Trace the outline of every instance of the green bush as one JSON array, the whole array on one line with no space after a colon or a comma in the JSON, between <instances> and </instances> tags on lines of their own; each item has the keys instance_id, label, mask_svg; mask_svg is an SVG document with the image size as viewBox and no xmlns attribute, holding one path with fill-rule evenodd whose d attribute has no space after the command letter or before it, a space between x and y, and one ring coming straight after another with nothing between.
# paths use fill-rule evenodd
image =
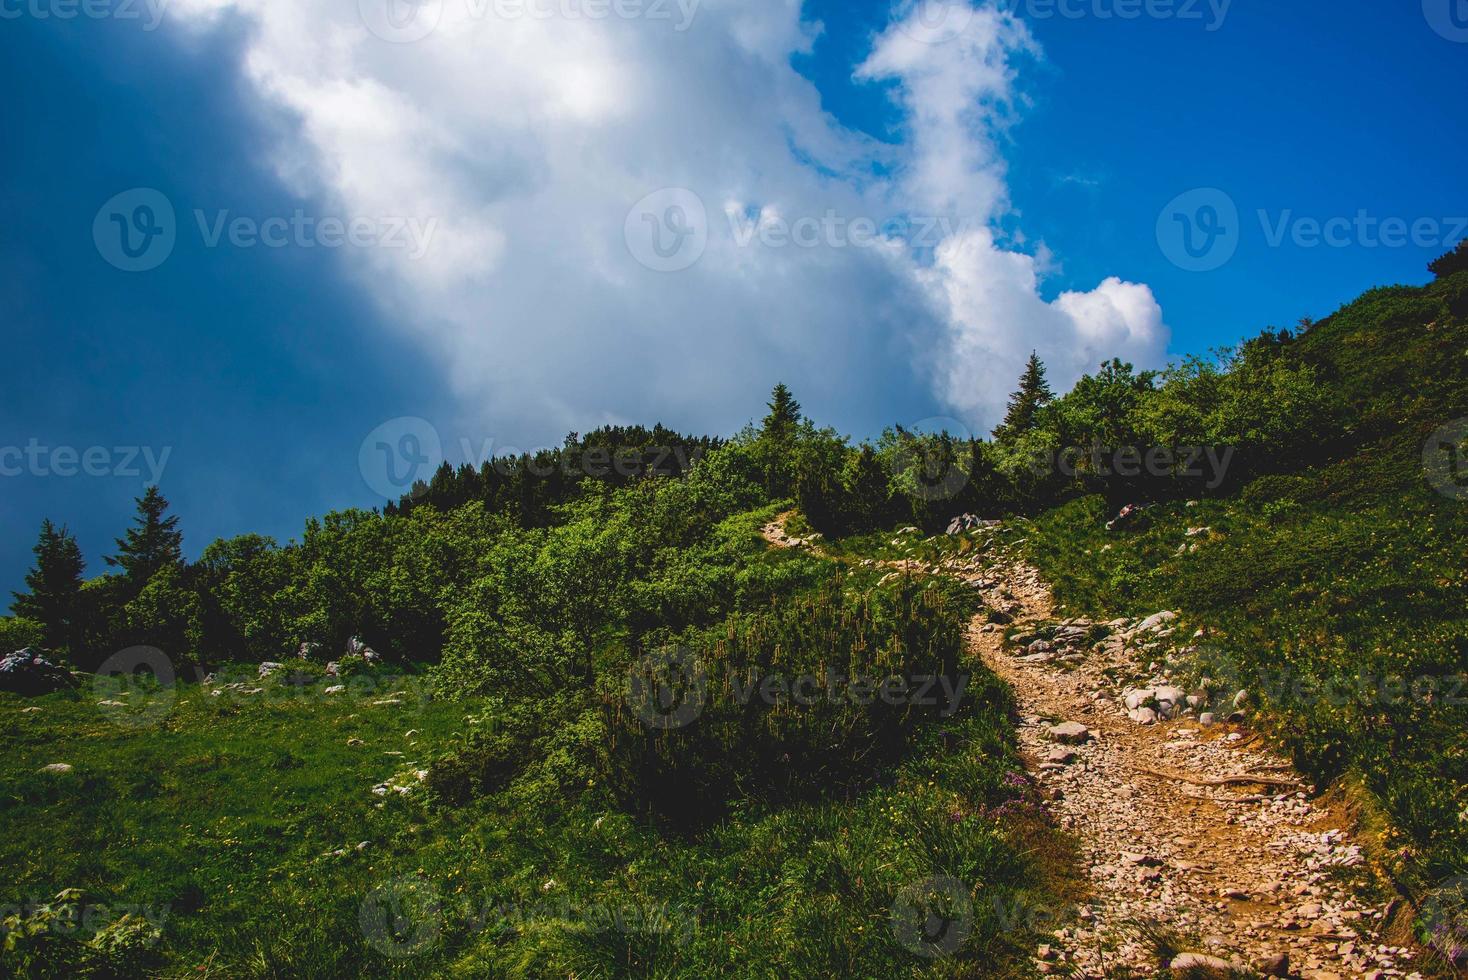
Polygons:
<instances>
[{"instance_id":1,"label":"green bush","mask_svg":"<svg viewBox=\"0 0 1468 980\"><path fill-rule=\"evenodd\" d=\"M0 617L0 656L25 648L40 646L42 638L42 629L39 623L20 617Z\"/></svg>"},{"instance_id":2,"label":"green bush","mask_svg":"<svg viewBox=\"0 0 1468 980\"><path fill-rule=\"evenodd\" d=\"M676 635L662 632L642 638L620 676L609 671L602 695L610 741L603 760L604 777L627 806L662 817L677 827L697 827L720 815L735 798L772 805L823 795L839 795L876 778L899 756L916 724L939 717L946 707L893 703L870 692L853 698L849 681L878 682L895 677L945 676L956 683L962 624L961 610L942 590L909 585L896 592L851 593L839 578L810 596L788 600L766 613L734 615L718 627ZM799 690L777 688L802 676L816 679Z\"/></svg>"}]
</instances>

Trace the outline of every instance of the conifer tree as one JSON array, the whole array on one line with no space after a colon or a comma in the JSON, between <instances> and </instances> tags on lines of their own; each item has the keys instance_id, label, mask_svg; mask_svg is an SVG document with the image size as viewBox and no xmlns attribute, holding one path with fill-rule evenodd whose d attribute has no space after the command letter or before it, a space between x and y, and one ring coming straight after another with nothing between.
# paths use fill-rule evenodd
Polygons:
<instances>
[{"instance_id":1,"label":"conifer tree","mask_svg":"<svg viewBox=\"0 0 1468 980\"><path fill-rule=\"evenodd\" d=\"M182 534L176 529L178 516L164 516L169 504L156 487L151 485L141 498L136 498L138 510L135 526L127 530L125 537L116 540L119 551L117 555L106 559L110 566L121 567L131 590L135 592L141 590L152 576L163 568L180 564L182 560L181 548Z\"/></svg>"},{"instance_id":2,"label":"conifer tree","mask_svg":"<svg viewBox=\"0 0 1468 980\"><path fill-rule=\"evenodd\" d=\"M762 436L777 441L787 441L793 438L801 420L801 408L788 387L780 382L772 389L771 400L767 404L769 411L762 424Z\"/></svg>"},{"instance_id":3,"label":"conifer tree","mask_svg":"<svg viewBox=\"0 0 1468 980\"><path fill-rule=\"evenodd\" d=\"M82 575L85 565L76 539L64 527L56 528L49 519L42 522L38 543L35 547L36 566L24 577L29 593L13 593L12 613L38 623L42 629L42 644L49 649L70 648L76 640L79 615Z\"/></svg>"},{"instance_id":4,"label":"conifer tree","mask_svg":"<svg viewBox=\"0 0 1468 980\"><path fill-rule=\"evenodd\" d=\"M762 421L758 450L764 475L766 492L773 498L783 497L797 488L796 444L802 418L800 406L786 385L779 382L772 391L771 398L767 405L769 412Z\"/></svg>"},{"instance_id":5,"label":"conifer tree","mask_svg":"<svg viewBox=\"0 0 1468 980\"><path fill-rule=\"evenodd\" d=\"M1001 441L1009 441L1034 429L1037 423L1039 410L1053 400L1053 394L1046 381L1045 367L1033 350L1020 380L1018 390L1010 396L1004 422L993 431L994 439Z\"/></svg>"}]
</instances>

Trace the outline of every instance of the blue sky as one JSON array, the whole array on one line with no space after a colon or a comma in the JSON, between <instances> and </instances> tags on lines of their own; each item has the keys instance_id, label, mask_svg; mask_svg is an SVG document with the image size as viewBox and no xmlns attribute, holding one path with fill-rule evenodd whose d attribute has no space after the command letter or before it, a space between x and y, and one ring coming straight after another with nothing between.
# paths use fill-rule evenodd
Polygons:
<instances>
[{"instance_id":1,"label":"blue sky","mask_svg":"<svg viewBox=\"0 0 1468 980\"><path fill-rule=\"evenodd\" d=\"M809 1L797 20L785 3L730 5L709 0L684 33L649 24L496 23L493 44L526 30L503 72L436 40L366 49L345 74L313 32L243 0L218 16L201 0L168 6L156 31L122 18L63 20L10 4L0 25L5 229L0 235L0 314L11 362L0 406L0 447L44 447L43 462L4 477L0 589L18 589L42 517L75 531L95 573L131 513L152 456L194 556L212 538L254 531L289 539L312 513L382 503L358 461L367 434L404 416L428 420L451 460L465 447L531 448L607 421L646 421L727 433L758 412L770 383L787 379L814 418L856 435L935 416L983 430L1022 354L1038 346L1064 383L1101 351L1155 362L1330 311L1374 284L1421 281L1468 209L1460 176L1468 130L1468 45L1414 3L1232 3L1225 17L1108 19L1114 0L1073 2L1084 17L1036 17L1044 3L1012 4L1025 31L914 47L888 3ZM896 259L877 249L732 247L720 212L730 201L772 223L800 214L939 216L1000 231L945 259L919 242ZM383 247L209 246L206 225L223 217L355 217L367 211L382 235L391 218L434 222L433 255L417 263ZM126 273L105 260L92 233L103 202L133 188L154 188L177 210L177 244L156 269ZM708 250L688 270L651 271L631 242L633 201L660 188L690 188L708 211ZM1217 188L1238 211L1226 262L1205 272L1181 269L1158 241L1168 203L1197 188ZM1301 245L1296 218L1356 218L1420 222L1419 242L1376 247L1352 225L1338 247ZM93 475L70 475L55 447L102 448ZM932 106L964 97L1000 109L935 116ZM1189 220L1217 196L1183 201Z\"/></svg>"}]
</instances>

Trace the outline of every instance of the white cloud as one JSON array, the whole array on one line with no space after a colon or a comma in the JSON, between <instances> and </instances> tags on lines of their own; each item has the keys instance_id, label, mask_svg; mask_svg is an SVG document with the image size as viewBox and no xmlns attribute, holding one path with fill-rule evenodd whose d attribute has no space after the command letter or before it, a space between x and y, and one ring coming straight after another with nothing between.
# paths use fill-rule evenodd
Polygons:
<instances>
[{"instance_id":1,"label":"white cloud","mask_svg":"<svg viewBox=\"0 0 1468 980\"><path fill-rule=\"evenodd\" d=\"M1093 291L1043 301L1038 286L1044 258L1005 249L991 230L1009 211L1001 139L1019 103L1018 66L1038 52L1023 24L991 9L948 2L938 13L959 14L963 31L951 39L934 35L931 7L904 10L855 72L857 82L887 86L906 120L902 143L888 144L843 127L822 110L820 94L789 63L814 37L796 0L703 0L685 31L673 3L670 19L496 17L494 0L425 0L440 15L436 29L415 43L388 43L369 31L354 4L333 0L178 0L176 7L204 25L230 7L250 23L244 71L257 96L299 120L267 154L283 181L330 213L437 221L429 255L415 261L400 249L355 252L346 260L392 321L429 347L478 429L519 445L608 421L663 421L723 432L750 415L773 380L786 379L809 406L858 427L875 416L901 422L899 392L924 388L979 429L992 423L1032 346L1052 364L1052 378L1063 385L1113 352L1153 364L1166 346L1160 311L1147 287L1108 280ZM689 188L707 205L707 248L695 265L676 273L654 272L636 263L623 236L629 207L664 186ZM729 213L753 220L943 218L933 241L852 247L849 229L814 247L739 244Z\"/></svg>"}]
</instances>

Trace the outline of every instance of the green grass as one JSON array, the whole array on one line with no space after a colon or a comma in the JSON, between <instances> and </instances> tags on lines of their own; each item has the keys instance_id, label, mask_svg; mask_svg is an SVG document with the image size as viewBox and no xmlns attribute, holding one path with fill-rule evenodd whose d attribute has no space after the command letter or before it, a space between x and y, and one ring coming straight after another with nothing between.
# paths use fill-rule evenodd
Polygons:
<instances>
[{"instance_id":1,"label":"green grass","mask_svg":"<svg viewBox=\"0 0 1468 980\"><path fill-rule=\"evenodd\" d=\"M1468 704L1468 613L1463 542L1468 539L1468 506L1427 490L1409 454L1384 445L1337 464L1285 478L1262 478L1235 499L1154 507L1141 530L1106 532L1104 503L1098 496L1076 501L1037 518L1027 548L1066 608L1095 616L1140 615L1171 607L1183 612L1188 634L1199 625L1216 630L1201 655L1232 663L1239 683L1260 695L1267 720L1304 770L1322 780L1358 775L1388 811L1401 834L1392 841L1401 860L1396 870L1429 883L1468 869L1468 836L1461 813L1468 807L1468 757L1462 743ZM1207 536L1187 537L1188 528L1211 527Z\"/></svg>"},{"instance_id":2,"label":"green grass","mask_svg":"<svg viewBox=\"0 0 1468 980\"><path fill-rule=\"evenodd\" d=\"M1199 652L1200 666L1217 671L1220 661L1260 696L1264 720L1283 741L1303 770L1325 781L1349 774L1367 787L1396 825L1387 841L1394 872L1421 889L1468 871L1468 753L1461 734L1468 726L1468 552L1468 500L1440 492L1428 481L1423 448L1431 432L1468 414L1468 274L1461 273L1421 288L1395 287L1373 290L1305 333L1298 342L1301 355L1315 366L1339 403L1345 435L1304 461L1283 458L1229 499L1166 503L1150 509L1138 527L1114 533L1103 529L1110 514L1099 496L1076 500L1035 519L1025 548L1071 611L1106 616L1179 609L1185 616L1184 637L1201 625L1216 631ZM1212 532L1190 539L1187 530L1204 526Z\"/></svg>"},{"instance_id":3,"label":"green grass","mask_svg":"<svg viewBox=\"0 0 1468 980\"><path fill-rule=\"evenodd\" d=\"M978 664L964 711L918 727L898 759L846 791L780 806L738 799L717 826L675 834L639 817L606 786L605 721L593 701L546 706L559 723L538 727L534 747L505 786L463 802L439 798L413 774L472 750L471 732L502 730L497 700L432 700L422 679L353 679L347 692L326 696L319 678L303 688L275 678L260 683L261 693L211 696L209 687L184 682L155 725L121 724L140 710L99 707L108 694L91 688L32 699L0 695L0 725L11 734L0 783L7 832L0 836L0 906L26 911L73 887L97 926L126 908L148 915L163 933L146 951L149 972L170 977L483 976L548 977L945 977L1026 975L1037 932L1054 923L1066 856L1059 837L1047 827L1014 751L1008 692ZM961 945L914 951L910 921L931 906L957 915ZM94 958L94 975L141 975L142 968ZM958 882L959 895L928 896L921 886L930 879ZM798 567L819 559L759 554L757 564ZM849 575L848 589L871 588L882 573L864 568ZM22 973L24 947L3 954L0 972ZM160 691L135 690L112 700L157 705ZM31 960L31 976L74 975L72 969ZM372 793L385 780L416 786L408 795ZM91 929L63 932L64 943L85 942ZM37 772L57 761L75 766L68 774Z\"/></svg>"}]
</instances>

